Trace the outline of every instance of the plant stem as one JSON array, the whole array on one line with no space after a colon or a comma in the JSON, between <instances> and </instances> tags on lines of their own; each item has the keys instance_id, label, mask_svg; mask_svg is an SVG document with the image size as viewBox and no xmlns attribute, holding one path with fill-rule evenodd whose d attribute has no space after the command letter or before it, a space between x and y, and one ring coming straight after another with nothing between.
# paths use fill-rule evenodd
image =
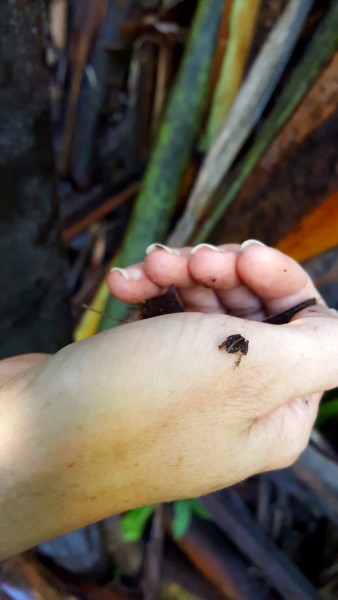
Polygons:
<instances>
[{"instance_id":1,"label":"plant stem","mask_svg":"<svg viewBox=\"0 0 338 600\"><path fill-rule=\"evenodd\" d=\"M173 88L146 173L141 191L136 201L117 262L120 267L142 260L145 249L150 243L163 241L168 230L182 181L202 120L210 72L220 19L224 5L224 0L199 0L185 51L177 78ZM110 296L104 311L118 319L124 319L126 312L125 306ZM111 327L111 320L103 316L99 326L100 331Z\"/></svg>"}]
</instances>

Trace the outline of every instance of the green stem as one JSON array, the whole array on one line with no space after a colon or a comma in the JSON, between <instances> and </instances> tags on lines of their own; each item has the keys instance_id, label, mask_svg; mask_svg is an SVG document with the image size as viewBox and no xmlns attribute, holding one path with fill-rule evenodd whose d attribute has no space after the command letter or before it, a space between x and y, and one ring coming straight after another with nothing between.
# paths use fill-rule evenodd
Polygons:
<instances>
[{"instance_id":1,"label":"green stem","mask_svg":"<svg viewBox=\"0 0 338 600\"><path fill-rule=\"evenodd\" d=\"M221 16L225 0L199 0L190 34L177 78L173 88L146 173L141 191L136 201L118 259L118 265L122 267L143 259L145 249L150 243L163 241L170 225L183 177L191 156L193 146L201 126L206 98L210 72ZM104 311L119 320L126 317L126 306L110 296ZM100 331L111 327L111 319L102 317L99 327Z\"/></svg>"}]
</instances>

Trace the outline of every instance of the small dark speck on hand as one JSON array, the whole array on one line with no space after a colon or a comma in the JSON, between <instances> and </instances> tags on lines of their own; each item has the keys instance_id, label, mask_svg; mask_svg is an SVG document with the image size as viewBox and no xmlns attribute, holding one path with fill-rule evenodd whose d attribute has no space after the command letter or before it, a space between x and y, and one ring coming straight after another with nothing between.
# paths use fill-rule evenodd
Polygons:
<instances>
[{"instance_id":1,"label":"small dark speck on hand","mask_svg":"<svg viewBox=\"0 0 338 600\"><path fill-rule=\"evenodd\" d=\"M229 353L236 353L239 355L237 361L236 359L235 367L238 367L241 361L242 356L248 354L249 341L245 339L242 335L238 334L234 334L229 336L218 346L219 350L224 349Z\"/></svg>"},{"instance_id":2,"label":"small dark speck on hand","mask_svg":"<svg viewBox=\"0 0 338 600\"><path fill-rule=\"evenodd\" d=\"M283 269L283 272L287 272L287 269Z\"/></svg>"},{"instance_id":3,"label":"small dark speck on hand","mask_svg":"<svg viewBox=\"0 0 338 600\"><path fill-rule=\"evenodd\" d=\"M212 282L214 283L218 280L216 278L212 278Z\"/></svg>"}]
</instances>

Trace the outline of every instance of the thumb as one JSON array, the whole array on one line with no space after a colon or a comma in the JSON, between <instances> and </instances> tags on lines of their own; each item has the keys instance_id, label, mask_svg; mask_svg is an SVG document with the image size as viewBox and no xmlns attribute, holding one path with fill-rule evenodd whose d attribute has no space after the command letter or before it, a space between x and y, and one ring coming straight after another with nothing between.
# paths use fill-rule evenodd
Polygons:
<instances>
[{"instance_id":1,"label":"thumb","mask_svg":"<svg viewBox=\"0 0 338 600\"><path fill-rule=\"evenodd\" d=\"M228 382L238 389L249 391L256 390L260 397L260 411L266 403L270 411L284 403L286 399L317 393L322 393L326 390L338 386L338 317L336 311L320 305L310 307L298 314L292 322L284 325L277 325L229 317L225 317L222 326L219 315L214 315L213 319L218 321L217 334L218 347L227 349L224 341L234 334L240 334L248 343L248 351L237 366L237 354L228 354L227 363L231 371L223 369L225 357L220 354L217 363L219 370L217 376L220 380L222 370ZM213 328L209 327L209 335Z\"/></svg>"},{"instance_id":2,"label":"thumb","mask_svg":"<svg viewBox=\"0 0 338 600\"><path fill-rule=\"evenodd\" d=\"M314 305L297 314L289 324L276 328L285 334L288 342L288 352L285 358L287 368L293 369L295 375L293 383L296 394L319 392L338 386L338 312L323 305Z\"/></svg>"}]
</instances>

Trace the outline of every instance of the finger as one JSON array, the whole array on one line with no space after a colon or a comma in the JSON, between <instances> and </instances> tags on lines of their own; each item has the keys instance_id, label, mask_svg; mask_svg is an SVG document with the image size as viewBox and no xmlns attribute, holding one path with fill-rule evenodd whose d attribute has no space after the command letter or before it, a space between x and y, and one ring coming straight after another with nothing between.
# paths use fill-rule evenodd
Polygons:
<instances>
[{"instance_id":1,"label":"finger","mask_svg":"<svg viewBox=\"0 0 338 600\"><path fill-rule=\"evenodd\" d=\"M196 281L202 286L213 289L218 301L218 305L223 308L223 312L227 312L236 316L250 318L262 319L264 316L260 299L250 290L242 284L237 272L236 264L240 246L237 244L227 244L217 247L207 244L201 244L192 249L189 261L189 270L192 277Z\"/></svg>"},{"instance_id":2,"label":"finger","mask_svg":"<svg viewBox=\"0 0 338 600\"><path fill-rule=\"evenodd\" d=\"M224 309L217 297L214 291L196 284L190 288L182 288L178 290L179 297L187 312L217 313L224 314Z\"/></svg>"},{"instance_id":3,"label":"finger","mask_svg":"<svg viewBox=\"0 0 338 600\"><path fill-rule=\"evenodd\" d=\"M317 305L305 309L298 314L291 323L275 329L284 329L292 335L291 341L294 345L294 352L299 358L295 365L297 369L297 381L300 382L300 378L304 378L304 383L300 384L302 388L306 387L308 393L317 391L321 392L338 386L338 320L337 311L330 309L323 305Z\"/></svg>"},{"instance_id":4,"label":"finger","mask_svg":"<svg viewBox=\"0 0 338 600\"><path fill-rule=\"evenodd\" d=\"M220 290L216 292L223 306L226 307L227 314L241 318L260 321L266 316L264 307L260 298L255 294L245 285L242 284L237 287L227 290Z\"/></svg>"},{"instance_id":5,"label":"finger","mask_svg":"<svg viewBox=\"0 0 338 600\"><path fill-rule=\"evenodd\" d=\"M317 290L312 281L305 271L296 261L275 249L254 243L243 247L238 256L237 267L239 275L246 286L261 299L267 314L277 313L314 296L320 304L324 304L323 300Z\"/></svg>"},{"instance_id":6,"label":"finger","mask_svg":"<svg viewBox=\"0 0 338 600\"><path fill-rule=\"evenodd\" d=\"M316 393L338 386L338 370L337 366L338 346L338 318L324 306L317 306L312 314L312 318L301 318L289 324L278 326L224 316L222 321L220 316L214 316L215 321L209 324L211 334L215 335L215 348L217 348L217 363L224 368L232 367L232 376L228 383L234 383L243 393L243 405L251 401L251 395L268 399L258 406L256 417L259 418L285 403L285 399ZM222 344L229 336L234 334L242 336L248 343L247 352L242 355L229 353ZM273 395L267 398L266 389L273 390ZM206 368L210 368L207 363L204 357ZM214 326L217 321L218 327Z\"/></svg>"},{"instance_id":7,"label":"finger","mask_svg":"<svg viewBox=\"0 0 338 600\"><path fill-rule=\"evenodd\" d=\"M124 269L115 268L107 275L106 280L109 289L112 294L120 300L127 303L137 303L161 294L166 291L151 280L144 271L143 263L139 263Z\"/></svg>"},{"instance_id":8,"label":"finger","mask_svg":"<svg viewBox=\"0 0 338 600\"><path fill-rule=\"evenodd\" d=\"M189 261L189 270L194 279L204 286L214 288L215 292L220 304L227 313L235 316L257 320L262 320L265 315L260 298L246 286L242 282L237 271L237 262L240 249L239 244L228 244L217 247L206 244L202 244L192 249L192 254Z\"/></svg>"},{"instance_id":9,"label":"finger","mask_svg":"<svg viewBox=\"0 0 338 600\"><path fill-rule=\"evenodd\" d=\"M182 248L178 249L169 247L161 244L153 244L146 249L146 256L144 260L144 270L149 279L159 286L165 288L174 285L178 288L192 287L195 283L190 274L188 268L188 260L190 248Z\"/></svg>"},{"instance_id":10,"label":"finger","mask_svg":"<svg viewBox=\"0 0 338 600\"><path fill-rule=\"evenodd\" d=\"M190 274L194 280L205 287L220 290L228 290L237 287L241 284L236 268L237 257L239 250L239 246L235 244L230 244L217 247L209 244L201 244L192 248L188 266Z\"/></svg>"},{"instance_id":11,"label":"finger","mask_svg":"<svg viewBox=\"0 0 338 600\"><path fill-rule=\"evenodd\" d=\"M163 287L168 287L175 284L180 299L187 311L210 312L223 312L222 306L219 302L216 294L211 290L199 284L190 272L188 266L190 255L190 247L185 247L178 249L171 248L154 244L147 249L147 255L144 262L144 269L150 280Z\"/></svg>"}]
</instances>

